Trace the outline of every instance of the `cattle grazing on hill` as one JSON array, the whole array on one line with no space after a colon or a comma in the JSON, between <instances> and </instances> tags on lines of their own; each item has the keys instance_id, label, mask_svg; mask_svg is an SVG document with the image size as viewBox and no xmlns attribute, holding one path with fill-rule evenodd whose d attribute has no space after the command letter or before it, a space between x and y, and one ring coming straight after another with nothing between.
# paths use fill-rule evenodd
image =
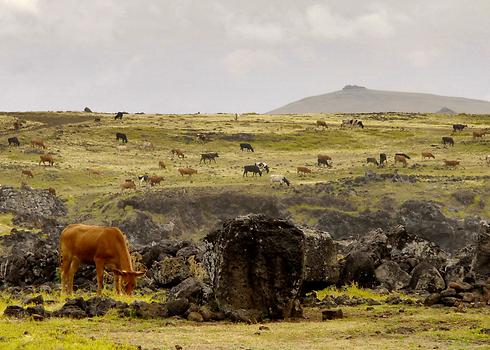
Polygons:
<instances>
[{"instance_id":1,"label":"cattle grazing on hill","mask_svg":"<svg viewBox=\"0 0 490 350\"><path fill-rule=\"evenodd\" d=\"M380 167L384 167L384 166L387 161L387 155L384 153L380 153L380 163L379 161Z\"/></svg>"},{"instance_id":2,"label":"cattle grazing on hill","mask_svg":"<svg viewBox=\"0 0 490 350\"><path fill-rule=\"evenodd\" d=\"M46 149L46 147L43 141L44 140L38 139L34 139L32 140L31 141L31 146L33 147L37 147L41 148Z\"/></svg>"},{"instance_id":3,"label":"cattle grazing on hill","mask_svg":"<svg viewBox=\"0 0 490 350\"><path fill-rule=\"evenodd\" d=\"M486 135L487 131L483 130L476 130L471 134L473 134L473 138L481 138Z\"/></svg>"},{"instance_id":4,"label":"cattle grazing on hill","mask_svg":"<svg viewBox=\"0 0 490 350\"><path fill-rule=\"evenodd\" d=\"M359 127L364 128L364 126L361 120L353 119L345 119L347 120L342 120L341 127L347 126L350 127Z\"/></svg>"},{"instance_id":5,"label":"cattle grazing on hill","mask_svg":"<svg viewBox=\"0 0 490 350\"><path fill-rule=\"evenodd\" d=\"M407 159L409 159L411 158L407 155L403 153L396 153L394 157L394 164L396 165L397 162L399 162L403 164L403 167L406 167L407 165Z\"/></svg>"},{"instance_id":6,"label":"cattle grazing on hill","mask_svg":"<svg viewBox=\"0 0 490 350\"><path fill-rule=\"evenodd\" d=\"M444 165L447 167L455 167L459 165L460 163L460 161L458 160L449 160L443 159Z\"/></svg>"},{"instance_id":7,"label":"cattle grazing on hill","mask_svg":"<svg viewBox=\"0 0 490 350\"><path fill-rule=\"evenodd\" d=\"M318 154L317 159L318 166L324 165L330 168L332 167L332 159L330 156L326 155L319 155Z\"/></svg>"},{"instance_id":8,"label":"cattle grazing on hill","mask_svg":"<svg viewBox=\"0 0 490 350\"><path fill-rule=\"evenodd\" d=\"M452 137L449 137L445 136L443 137L442 138L442 143L446 148L446 145L454 146L454 141Z\"/></svg>"},{"instance_id":9,"label":"cattle grazing on hill","mask_svg":"<svg viewBox=\"0 0 490 350\"><path fill-rule=\"evenodd\" d=\"M116 135L116 141L117 141L121 140L123 143L127 143L128 141L127 136L123 133L117 132Z\"/></svg>"},{"instance_id":10,"label":"cattle grazing on hill","mask_svg":"<svg viewBox=\"0 0 490 350\"><path fill-rule=\"evenodd\" d=\"M136 189L136 185L134 181L129 179L128 179L121 183L120 186L122 190L129 189Z\"/></svg>"},{"instance_id":11,"label":"cattle grazing on hill","mask_svg":"<svg viewBox=\"0 0 490 350\"><path fill-rule=\"evenodd\" d=\"M116 293L121 294L121 277L124 282L122 286L124 293L131 295L136 285L136 278L143 275L145 271L133 271L131 259L127 245L127 241L122 231L114 227L92 226L81 224L71 224L64 229L60 236L60 245L59 249L61 266L60 265L62 293L69 295L73 292L73 284L74 276L80 264L95 264L97 276L97 295L101 295L103 287L103 276L104 268L107 267L114 275L114 286Z\"/></svg>"},{"instance_id":12,"label":"cattle grazing on hill","mask_svg":"<svg viewBox=\"0 0 490 350\"><path fill-rule=\"evenodd\" d=\"M151 176L150 178L149 176L148 183L151 185L149 186L154 186L160 184L161 180L162 182L164 178L161 176Z\"/></svg>"},{"instance_id":13,"label":"cattle grazing on hill","mask_svg":"<svg viewBox=\"0 0 490 350\"><path fill-rule=\"evenodd\" d=\"M186 175L191 176L194 174L197 174L197 170L187 167L185 168L179 168L178 171L181 175L182 176Z\"/></svg>"},{"instance_id":14,"label":"cattle grazing on hill","mask_svg":"<svg viewBox=\"0 0 490 350\"><path fill-rule=\"evenodd\" d=\"M262 171L268 173L269 173L270 169L267 163L263 162L258 162L254 164L257 165L261 170Z\"/></svg>"},{"instance_id":15,"label":"cattle grazing on hill","mask_svg":"<svg viewBox=\"0 0 490 350\"><path fill-rule=\"evenodd\" d=\"M8 138L8 145L11 146L20 146L20 143L17 137L10 137L12 138Z\"/></svg>"},{"instance_id":16,"label":"cattle grazing on hill","mask_svg":"<svg viewBox=\"0 0 490 350\"><path fill-rule=\"evenodd\" d=\"M208 152L210 153L205 153L201 154L201 158L199 163L203 162L203 160L205 164L207 160L208 161L210 162L213 161L216 163L215 157L216 158L220 157L219 156L217 152Z\"/></svg>"},{"instance_id":17,"label":"cattle grazing on hill","mask_svg":"<svg viewBox=\"0 0 490 350\"><path fill-rule=\"evenodd\" d=\"M172 149L171 151L172 155L177 155L178 158L185 158L185 155L183 150L179 149Z\"/></svg>"},{"instance_id":18,"label":"cattle grazing on hill","mask_svg":"<svg viewBox=\"0 0 490 350\"><path fill-rule=\"evenodd\" d=\"M33 178L34 176L32 172L33 171L27 170L22 170L21 173L22 176L25 176L29 178Z\"/></svg>"},{"instance_id":19,"label":"cattle grazing on hill","mask_svg":"<svg viewBox=\"0 0 490 350\"><path fill-rule=\"evenodd\" d=\"M259 176L262 176L262 172L258 165L253 164L255 165L245 165L244 167L244 171L242 176L247 176L248 178L248 174L250 171L253 175L254 176L257 174L259 174Z\"/></svg>"},{"instance_id":20,"label":"cattle grazing on hill","mask_svg":"<svg viewBox=\"0 0 490 350\"><path fill-rule=\"evenodd\" d=\"M44 155L40 155L40 159L39 164L40 166L42 162L43 165L47 165L45 164L48 163L48 165L53 166L54 164L54 159L52 155L48 154Z\"/></svg>"},{"instance_id":21,"label":"cattle grazing on hill","mask_svg":"<svg viewBox=\"0 0 490 350\"><path fill-rule=\"evenodd\" d=\"M312 173L312 170L306 167L302 166L298 166L297 169L297 174L300 175L304 174L308 174Z\"/></svg>"},{"instance_id":22,"label":"cattle grazing on hill","mask_svg":"<svg viewBox=\"0 0 490 350\"><path fill-rule=\"evenodd\" d=\"M207 135L203 133L198 133L196 136L196 138L197 142L204 143L208 141L209 139Z\"/></svg>"},{"instance_id":23,"label":"cattle grazing on hill","mask_svg":"<svg viewBox=\"0 0 490 350\"><path fill-rule=\"evenodd\" d=\"M431 159L429 158L435 159L435 157L432 153L427 151L423 151L421 154L423 159Z\"/></svg>"},{"instance_id":24,"label":"cattle grazing on hill","mask_svg":"<svg viewBox=\"0 0 490 350\"><path fill-rule=\"evenodd\" d=\"M245 148L248 151L254 152L254 150L251 144L247 143L240 143L240 148L242 152Z\"/></svg>"},{"instance_id":25,"label":"cattle grazing on hill","mask_svg":"<svg viewBox=\"0 0 490 350\"><path fill-rule=\"evenodd\" d=\"M367 157L367 164L370 164L371 163L376 165L377 166L379 165L378 160L377 162L376 158L372 157Z\"/></svg>"},{"instance_id":26,"label":"cattle grazing on hill","mask_svg":"<svg viewBox=\"0 0 490 350\"><path fill-rule=\"evenodd\" d=\"M326 122L321 120L317 120L316 123L316 125L317 127L328 128L328 126Z\"/></svg>"},{"instance_id":27,"label":"cattle grazing on hill","mask_svg":"<svg viewBox=\"0 0 490 350\"><path fill-rule=\"evenodd\" d=\"M148 182L150 177L149 175L145 174L146 175L142 175L138 176L138 181L139 179L141 185L142 184L145 182Z\"/></svg>"},{"instance_id":28,"label":"cattle grazing on hill","mask_svg":"<svg viewBox=\"0 0 490 350\"><path fill-rule=\"evenodd\" d=\"M279 183L281 186L283 183L285 184L289 187L290 186L290 182L285 176L281 175L272 175L270 176L271 184L274 185L275 183Z\"/></svg>"},{"instance_id":29,"label":"cattle grazing on hill","mask_svg":"<svg viewBox=\"0 0 490 350\"><path fill-rule=\"evenodd\" d=\"M453 132L462 131L463 131L463 129L467 127L467 125L459 124L454 124L452 125L453 129Z\"/></svg>"},{"instance_id":30,"label":"cattle grazing on hill","mask_svg":"<svg viewBox=\"0 0 490 350\"><path fill-rule=\"evenodd\" d=\"M166 166L164 161L160 160L158 164L160 169L166 169Z\"/></svg>"},{"instance_id":31,"label":"cattle grazing on hill","mask_svg":"<svg viewBox=\"0 0 490 350\"><path fill-rule=\"evenodd\" d=\"M123 116L124 113L122 112L117 112L114 118L115 120L120 119L122 120Z\"/></svg>"}]
</instances>

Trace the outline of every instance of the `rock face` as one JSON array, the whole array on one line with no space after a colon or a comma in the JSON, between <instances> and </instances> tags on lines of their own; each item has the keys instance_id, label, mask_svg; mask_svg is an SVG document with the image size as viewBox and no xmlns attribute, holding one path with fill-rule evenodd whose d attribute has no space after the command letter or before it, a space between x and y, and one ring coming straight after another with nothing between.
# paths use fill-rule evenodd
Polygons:
<instances>
[{"instance_id":1,"label":"rock face","mask_svg":"<svg viewBox=\"0 0 490 350\"><path fill-rule=\"evenodd\" d=\"M272 219L262 215L247 215L225 222L222 228L207 235L205 239L209 244L210 248L205 255L204 260L212 283L215 300L219 307L226 312L232 312L245 309L251 311L255 315L261 315L273 319L280 319L294 316L294 309L303 281L304 254L305 250L304 235L302 231L287 221L278 219Z\"/></svg>"},{"instance_id":2,"label":"rock face","mask_svg":"<svg viewBox=\"0 0 490 350\"><path fill-rule=\"evenodd\" d=\"M490 226L488 222L481 222L474 257L471 266L471 271L474 276L476 280L485 280L490 278Z\"/></svg>"}]
</instances>

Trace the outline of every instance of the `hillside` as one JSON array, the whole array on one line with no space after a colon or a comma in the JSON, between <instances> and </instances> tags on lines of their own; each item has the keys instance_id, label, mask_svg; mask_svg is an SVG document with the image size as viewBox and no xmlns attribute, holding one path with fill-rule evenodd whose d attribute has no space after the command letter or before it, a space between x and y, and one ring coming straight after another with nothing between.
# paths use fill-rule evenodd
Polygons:
<instances>
[{"instance_id":1,"label":"hillside","mask_svg":"<svg viewBox=\"0 0 490 350\"><path fill-rule=\"evenodd\" d=\"M353 113L376 112L390 112L435 113L441 110L451 110L457 113L480 114L490 114L490 102L486 101L457 97L452 97L421 93L401 92L376 90L372 90L364 87L352 85L347 85L342 90L316 96L307 97L298 101L293 102L268 112L270 114L313 113Z\"/></svg>"}]
</instances>

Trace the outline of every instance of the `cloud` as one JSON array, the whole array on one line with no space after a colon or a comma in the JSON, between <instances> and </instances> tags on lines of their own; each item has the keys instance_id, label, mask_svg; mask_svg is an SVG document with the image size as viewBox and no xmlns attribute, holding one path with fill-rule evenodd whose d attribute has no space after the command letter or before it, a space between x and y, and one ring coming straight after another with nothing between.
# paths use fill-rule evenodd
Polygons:
<instances>
[{"instance_id":1,"label":"cloud","mask_svg":"<svg viewBox=\"0 0 490 350\"><path fill-rule=\"evenodd\" d=\"M259 24L245 23L239 23L230 27L229 31L231 36L235 36L242 39L251 40L257 40L270 43L274 42L278 42L282 40L284 36L284 31L282 27L276 24L270 23Z\"/></svg>"},{"instance_id":2,"label":"cloud","mask_svg":"<svg viewBox=\"0 0 490 350\"><path fill-rule=\"evenodd\" d=\"M9 10L17 12L21 12L33 14L39 14L39 0L0 0L0 12L9 11Z\"/></svg>"},{"instance_id":3,"label":"cloud","mask_svg":"<svg viewBox=\"0 0 490 350\"><path fill-rule=\"evenodd\" d=\"M224 58L223 62L227 71L233 75L240 76L244 76L247 74L257 70L264 71L283 64L279 57L275 54L267 50L253 49L239 49L230 53Z\"/></svg>"},{"instance_id":4,"label":"cloud","mask_svg":"<svg viewBox=\"0 0 490 350\"><path fill-rule=\"evenodd\" d=\"M356 38L362 36L368 36L378 38L383 38L391 36L395 33L395 30L392 18L388 12L382 9L378 9L377 11L354 17L349 18L335 13L325 4L315 4L306 8L306 22L309 27L311 34L318 37L331 40L350 38ZM392 16L395 20L400 17Z\"/></svg>"},{"instance_id":5,"label":"cloud","mask_svg":"<svg viewBox=\"0 0 490 350\"><path fill-rule=\"evenodd\" d=\"M417 50L410 52L407 56L409 63L416 67L421 68L425 68L431 66L438 59L440 55L440 51L435 48L430 48L432 49Z\"/></svg>"}]
</instances>

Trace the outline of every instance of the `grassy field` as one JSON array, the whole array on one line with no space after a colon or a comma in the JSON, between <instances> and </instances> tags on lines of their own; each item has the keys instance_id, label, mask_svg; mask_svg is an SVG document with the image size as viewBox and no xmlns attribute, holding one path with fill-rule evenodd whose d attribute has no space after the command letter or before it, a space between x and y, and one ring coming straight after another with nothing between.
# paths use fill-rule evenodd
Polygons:
<instances>
[{"instance_id":1,"label":"grassy field","mask_svg":"<svg viewBox=\"0 0 490 350\"><path fill-rule=\"evenodd\" d=\"M490 328L490 312L489 308L479 309L430 308L418 306L394 305L383 304L371 307L364 305L353 307L341 306L345 318L331 321L321 321L321 308L306 308L304 320L262 323L268 328L260 331L259 324L237 324L225 322L195 323L176 318L147 320L120 317L112 311L105 316L82 320L50 319L42 321L9 319L4 316L0 317L0 348L6 349L175 349L176 344L186 349L341 349L345 348L360 349L449 349L486 349L490 348L489 335L482 330ZM355 288L343 292L328 290L327 294L346 294L352 296L372 297L374 293ZM51 300L47 310L54 310L61 306L62 300L56 295L44 295L45 300ZM16 301L3 296L0 299L0 310ZM130 303L133 298L110 296Z\"/></svg>"},{"instance_id":2,"label":"grassy field","mask_svg":"<svg viewBox=\"0 0 490 350\"><path fill-rule=\"evenodd\" d=\"M340 128L341 120L350 117L345 115L242 115L236 120L232 114L200 115L125 115L122 121L113 119L113 114L93 114L73 112L28 112L24 113L0 113L0 167L0 184L18 186L24 181L34 188L54 188L60 196L66 199L72 213L98 200L104 201L125 196L119 185L125 180L144 174L164 176L163 184L151 189L146 186L138 186L137 192L157 191L162 188L172 189L210 187L218 190L230 188L251 193L270 193L278 196L293 189L272 189L268 177L242 177L243 166L260 161L268 162L273 174L284 174L295 189L321 182L330 182L362 175L368 170L380 173L397 173L420 176L416 184L402 184L366 185L349 199L358 203L359 210L370 208L387 195L397 202L410 198L433 199L450 205L455 209L447 214L457 217L472 214L488 217L490 212L487 206L477 204L490 202L489 179L481 177L489 174L490 168L484 159L490 152L490 134L479 139L472 138L472 131L490 127L490 116L456 115L432 115L380 114L353 116L363 119L366 129ZM53 167L38 166L40 152L29 145L33 138L43 139L49 152L54 154L56 161ZM450 194L461 189L476 191L477 201L471 206L460 206ZM384 169L366 164L366 157L379 157L379 152L388 154L388 164ZM333 167L329 169L316 166L316 156L321 153L333 157ZM220 153L216 163L200 164L200 153L214 151ZM393 164L393 155L396 151L410 155L407 168ZM129 139L126 150L118 150L115 132L124 132ZM189 166L199 171L191 178L181 176L176 169ZM441 143L441 136L453 136L456 146L444 148ZM461 160L461 166L447 169L441 159ZM296 166L306 166L312 169L313 173L302 177L296 173ZM452 123L466 123L469 127L462 132L452 133ZM7 147L7 137L18 136L21 147ZM183 160L172 156L171 148L181 148L187 156ZM12 125L16 117L27 121L20 130L14 131ZM239 142L251 143L256 152L240 151ZM203 144L196 141L196 133L206 133L211 140ZM425 150L431 151L437 159L423 160L421 154ZM21 176L21 170L31 170L35 177L31 180ZM324 130L316 127L316 120L326 121L330 127ZM145 141L151 142L156 149L150 150L142 148ZM167 169L160 169L157 164L162 159ZM89 173L88 169L96 169L101 175ZM461 177L459 181L451 181L452 177ZM97 116L101 121L95 122Z\"/></svg>"}]
</instances>

